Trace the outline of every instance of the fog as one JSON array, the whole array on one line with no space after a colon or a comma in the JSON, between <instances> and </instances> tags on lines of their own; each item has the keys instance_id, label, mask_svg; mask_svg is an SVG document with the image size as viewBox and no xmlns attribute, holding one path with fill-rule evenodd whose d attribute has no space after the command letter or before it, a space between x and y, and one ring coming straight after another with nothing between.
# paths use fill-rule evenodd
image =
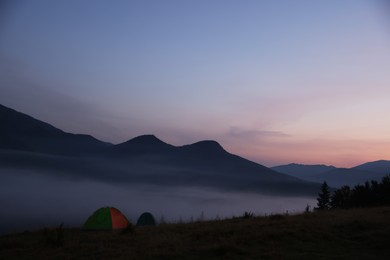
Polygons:
<instances>
[{"instance_id":1,"label":"fog","mask_svg":"<svg viewBox=\"0 0 390 260\"><path fill-rule=\"evenodd\" d=\"M258 215L263 215L277 213L295 213L302 212L308 203L312 208L315 204L315 198L305 197L284 197L264 195L256 193L230 192L201 187L143 185L137 184L116 184L100 182L96 180L69 179L62 177L49 176L36 171L26 170L14 170L0 168L0 203L2 207L0 219L0 233L17 232L37 229L45 227L56 226L63 222L66 227L81 227L87 218L97 209L104 206L113 206L122 211L132 223L136 223L138 216L146 211L153 213L157 221L163 219L167 222L188 222L194 220L224 218L241 215L246 211L252 212Z\"/></svg>"}]
</instances>

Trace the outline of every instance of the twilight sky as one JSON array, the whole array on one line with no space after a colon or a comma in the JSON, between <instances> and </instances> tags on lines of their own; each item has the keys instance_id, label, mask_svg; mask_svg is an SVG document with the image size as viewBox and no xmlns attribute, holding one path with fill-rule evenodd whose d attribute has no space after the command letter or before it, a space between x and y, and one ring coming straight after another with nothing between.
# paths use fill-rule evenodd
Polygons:
<instances>
[{"instance_id":1,"label":"twilight sky","mask_svg":"<svg viewBox=\"0 0 390 260\"><path fill-rule=\"evenodd\" d=\"M90 134L104 141L119 143L142 134L153 134L168 143L182 145L206 139L216 140L229 151L268 166L293 162L311 164L315 163L332 164L336 166L352 166L368 161L390 158L390 5L384 0L295 0L242 1L218 0L163 0L117 1L101 0L15 1L8 0L0 2L0 103L33 116L69 132Z\"/></svg>"}]
</instances>

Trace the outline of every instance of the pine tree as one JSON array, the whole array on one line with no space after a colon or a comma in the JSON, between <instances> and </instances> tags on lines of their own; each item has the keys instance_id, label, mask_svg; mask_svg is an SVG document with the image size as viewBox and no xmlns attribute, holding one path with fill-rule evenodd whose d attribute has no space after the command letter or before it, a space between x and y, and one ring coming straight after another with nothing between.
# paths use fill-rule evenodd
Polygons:
<instances>
[{"instance_id":1,"label":"pine tree","mask_svg":"<svg viewBox=\"0 0 390 260\"><path fill-rule=\"evenodd\" d=\"M330 194L329 187L326 182L325 180L324 182L321 186L320 192L319 192L317 200L317 210L328 210L330 207Z\"/></svg>"},{"instance_id":2,"label":"pine tree","mask_svg":"<svg viewBox=\"0 0 390 260\"><path fill-rule=\"evenodd\" d=\"M351 190L349 186L346 185L335 191L334 192L332 196L331 195L330 206L332 208L347 208L351 207Z\"/></svg>"}]
</instances>

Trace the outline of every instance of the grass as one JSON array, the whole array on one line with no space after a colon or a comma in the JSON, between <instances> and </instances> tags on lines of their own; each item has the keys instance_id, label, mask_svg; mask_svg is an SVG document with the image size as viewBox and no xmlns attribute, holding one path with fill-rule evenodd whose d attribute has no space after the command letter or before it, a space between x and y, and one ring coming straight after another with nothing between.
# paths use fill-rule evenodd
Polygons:
<instances>
[{"instance_id":1,"label":"grass","mask_svg":"<svg viewBox=\"0 0 390 260\"><path fill-rule=\"evenodd\" d=\"M225 220L198 222L186 224L166 224L155 227L147 227L131 229L127 232L91 231L85 231L81 229L68 229L56 228L16 234L4 235L0 237L0 259L180 259L390 259L390 206L380 208L356 209L309 213L304 213L300 215L273 215L266 217L257 217L248 213L246 217Z\"/></svg>"}]
</instances>

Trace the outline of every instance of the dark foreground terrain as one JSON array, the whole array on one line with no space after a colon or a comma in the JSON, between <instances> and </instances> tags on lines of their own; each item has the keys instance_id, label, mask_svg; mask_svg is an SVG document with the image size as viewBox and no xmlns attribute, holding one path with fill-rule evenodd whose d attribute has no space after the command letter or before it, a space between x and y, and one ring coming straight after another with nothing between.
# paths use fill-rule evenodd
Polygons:
<instances>
[{"instance_id":1,"label":"dark foreground terrain","mask_svg":"<svg viewBox=\"0 0 390 260\"><path fill-rule=\"evenodd\" d=\"M240 218L183 224L165 224L157 227L137 228L130 229L125 232L89 231L78 229L63 229L57 228L0 236L0 259L390 259L390 207L309 213L294 216L278 215L273 215L265 217L253 217L249 214Z\"/></svg>"}]
</instances>

